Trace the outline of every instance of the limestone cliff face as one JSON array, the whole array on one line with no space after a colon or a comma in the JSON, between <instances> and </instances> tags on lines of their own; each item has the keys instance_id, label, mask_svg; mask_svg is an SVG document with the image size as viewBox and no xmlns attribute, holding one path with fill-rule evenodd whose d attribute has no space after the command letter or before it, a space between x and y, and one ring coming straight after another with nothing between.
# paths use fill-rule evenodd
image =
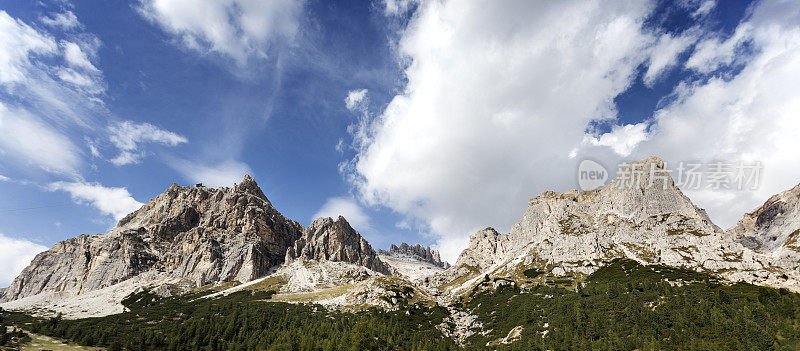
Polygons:
<instances>
[{"instance_id":1,"label":"limestone cliff face","mask_svg":"<svg viewBox=\"0 0 800 351\"><path fill-rule=\"evenodd\" d=\"M794 280L800 269L800 184L793 188L776 195L767 200L764 204L752 212L747 214L738 223L728 230L727 234L750 249L751 249L770 260L764 260L765 266L778 275L778 281L798 291Z\"/></svg>"},{"instance_id":2,"label":"limestone cliff face","mask_svg":"<svg viewBox=\"0 0 800 351\"><path fill-rule=\"evenodd\" d=\"M446 261L442 261L438 251L430 248L429 246L423 246L419 244L411 245L403 243L399 246L392 244L389 251L383 250L379 250L379 255L394 256L398 257L405 256L418 260L422 262L426 262L445 269L451 266Z\"/></svg>"},{"instance_id":3,"label":"limestone cliff face","mask_svg":"<svg viewBox=\"0 0 800 351\"><path fill-rule=\"evenodd\" d=\"M494 228L488 227L477 232L470 236L468 247L461 253L456 263L456 266L464 266L488 268L496 264L504 262L514 249L511 246L511 236L498 233Z\"/></svg>"},{"instance_id":4,"label":"limestone cliff face","mask_svg":"<svg viewBox=\"0 0 800 351\"><path fill-rule=\"evenodd\" d=\"M795 247L800 233L800 184L793 188L771 197L762 206L747 214L735 225L726 231L744 245L757 251L766 253L778 251L784 247Z\"/></svg>"},{"instance_id":5,"label":"limestone cliff face","mask_svg":"<svg viewBox=\"0 0 800 351\"><path fill-rule=\"evenodd\" d=\"M78 294L112 285L150 270L160 271L191 286L200 286L214 282L235 280L246 281L262 276L272 267L283 262L285 251L302 233L303 227L281 215L272 205L251 177L247 175L242 182L231 188L184 187L174 184L138 210L125 217L107 234L83 235L57 243L50 249L36 256L32 262L12 283L4 292L3 299L9 301L45 292L63 292Z\"/></svg>"},{"instance_id":6,"label":"limestone cliff face","mask_svg":"<svg viewBox=\"0 0 800 351\"><path fill-rule=\"evenodd\" d=\"M390 274L388 267L379 259L377 254L367 241L354 229L350 225L343 217L339 216L335 221L331 217L319 218L312 222L310 226L306 228L302 236L286 252L286 261L288 262L300 259L308 260L344 262L362 266L383 274Z\"/></svg>"},{"instance_id":7,"label":"limestone cliff face","mask_svg":"<svg viewBox=\"0 0 800 351\"><path fill-rule=\"evenodd\" d=\"M786 266L776 270L774 258L749 250L711 222L705 211L696 207L677 187L664 169L663 163L657 156L629 164L608 186L590 191L573 191L562 193L547 191L531 200L522 220L512 227L509 234L500 234L489 228L472 235L468 248L459 257L456 267L468 266L483 271L495 266L510 263L548 267L558 266L558 273L574 272L588 274L608 260L619 257L627 257L646 263L657 263L700 270L715 273L730 279L780 286L797 286L800 275Z\"/></svg>"}]
</instances>

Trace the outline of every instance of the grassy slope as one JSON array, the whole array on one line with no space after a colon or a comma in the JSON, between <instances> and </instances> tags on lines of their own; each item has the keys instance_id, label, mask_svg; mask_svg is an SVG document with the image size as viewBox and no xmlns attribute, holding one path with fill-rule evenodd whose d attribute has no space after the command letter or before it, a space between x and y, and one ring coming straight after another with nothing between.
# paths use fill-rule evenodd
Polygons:
<instances>
[{"instance_id":1,"label":"grassy slope","mask_svg":"<svg viewBox=\"0 0 800 351\"><path fill-rule=\"evenodd\" d=\"M463 308L477 315L485 324L486 335L478 333L469 338L470 348L481 349L488 343L497 343L516 327L523 327L520 339L508 345L500 345L498 349L548 349L553 350L594 349L696 349L701 350L740 349L800 349L800 326L800 295L786 291L744 284L725 285L706 275L691 271L658 266L642 266L631 260L617 260L588 277L586 282L577 292L556 287L536 286L522 293L515 287L505 286L493 291L476 294Z\"/></svg>"},{"instance_id":2,"label":"grassy slope","mask_svg":"<svg viewBox=\"0 0 800 351\"><path fill-rule=\"evenodd\" d=\"M484 327L466 341L465 349L485 349L488 343L492 348L528 350L619 349L694 349L698 350L743 349L800 349L800 295L786 291L744 284L726 284L707 275L686 270L657 266L642 266L631 260L619 259L597 271L573 289L541 283L520 290L517 285L501 285L497 290L485 289L496 282L485 281L458 308L478 316ZM159 299L152 295L139 294L125 301L131 312L106 317L73 321L55 320L37 321L27 327L35 331L85 343L108 345L115 342L132 349L324 349L448 350L458 348L451 340L443 338L435 326L443 322L448 312L443 308L414 305L391 313L372 309L356 313L330 311L316 305L298 305L269 301L269 294L262 292L241 292L217 299L196 299L197 295ZM511 344L500 343L511 334ZM18 322L24 322L26 317L14 315ZM526 275L538 277L533 270Z\"/></svg>"}]
</instances>

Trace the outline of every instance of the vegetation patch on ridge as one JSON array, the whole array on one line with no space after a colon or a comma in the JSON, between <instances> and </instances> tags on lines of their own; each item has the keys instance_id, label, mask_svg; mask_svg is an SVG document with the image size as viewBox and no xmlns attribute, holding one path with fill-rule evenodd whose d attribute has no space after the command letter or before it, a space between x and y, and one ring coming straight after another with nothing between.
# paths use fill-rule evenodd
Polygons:
<instances>
[{"instance_id":1,"label":"vegetation patch on ridge","mask_svg":"<svg viewBox=\"0 0 800 351\"><path fill-rule=\"evenodd\" d=\"M292 304L270 301L268 292L242 291L214 299L198 299L199 294L162 298L148 292L134 294L124 301L130 312L99 318L64 320L59 318L37 319L17 313L3 312L1 318L35 333L71 340L84 345L98 345L118 350L482 350L651 350L664 349L735 350L800 349L800 295L789 291L740 283L732 285L707 274L685 269L656 265L644 266L631 259L615 259L580 281L575 279L568 287L536 284L523 287L506 279L485 277L478 287L450 308L410 304L395 311L384 311L372 308L352 313L332 310L313 304ZM452 326L456 314L474 317L472 334L460 345L440 332L441 325ZM399 286L397 293L403 295L411 292Z\"/></svg>"}]
</instances>

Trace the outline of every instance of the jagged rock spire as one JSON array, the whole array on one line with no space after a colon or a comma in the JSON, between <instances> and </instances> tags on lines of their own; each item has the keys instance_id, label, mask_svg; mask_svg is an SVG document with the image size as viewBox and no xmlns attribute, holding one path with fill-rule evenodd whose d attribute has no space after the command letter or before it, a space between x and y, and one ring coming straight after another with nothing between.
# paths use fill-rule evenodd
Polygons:
<instances>
[{"instance_id":1,"label":"jagged rock spire","mask_svg":"<svg viewBox=\"0 0 800 351\"><path fill-rule=\"evenodd\" d=\"M430 248L429 246L423 246L419 244L411 245L404 242L399 247L394 244L391 245L389 251L379 250L379 253L387 255L404 255L412 257L424 262L427 262L443 268L449 268L449 263L442 261L438 251Z\"/></svg>"},{"instance_id":2,"label":"jagged rock spire","mask_svg":"<svg viewBox=\"0 0 800 351\"><path fill-rule=\"evenodd\" d=\"M250 194L258 197L268 202L269 201L258 185L254 178L253 178L248 174L246 174L241 182L234 186L234 191L239 192Z\"/></svg>"},{"instance_id":3,"label":"jagged rock spire","mask_svg":"<svg viewBox=\"0 0 800 351\"><path fill-rule=\"evenodd\" d=\"M367 241L354 229L350 225L344 217L340 216L335 220L329 217L318 218L312 222L310 226L306 228L301 238L296 241L286 252L286 262L298 259L317 260L325 260L346 262L362 266L383 274L390 274L388 267L378 258L377 254Z\"/></svg>"}]
</instances>

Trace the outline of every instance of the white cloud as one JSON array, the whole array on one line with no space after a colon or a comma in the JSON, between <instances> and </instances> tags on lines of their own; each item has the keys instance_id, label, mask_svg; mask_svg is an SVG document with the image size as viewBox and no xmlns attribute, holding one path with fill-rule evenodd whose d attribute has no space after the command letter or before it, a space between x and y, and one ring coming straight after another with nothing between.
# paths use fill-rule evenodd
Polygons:
<instances>
[{"instance_id":1,"label":"white cloud","mask_svg":"<svg viewBox=\"0 0 800 351\"><path fill-rule=\"evenodd\" d=\"M74 67L81 68L91 71L99 71L90 61L88 56L78 44L71 42L66 41L62 41L61 44L64 49L64 56L67 63Z\"/></svg>"},{"instance_id":2,"label":"white cloud","mask_svg":"<svg viewBox=\"0 0 800 351\"><path fill-rule=\"evenodd\" d=\"M123 165L140 162L143 155L139 150L142 143L155 143L170 146L175 146L187 142L186 138L180 135L157 127L148 123L138 123L130 121L123 121L111 125L108 128L110 134L109 138L112 144L120 150L120 154L110 161L118 166Z\"/></svg>"},{"instance_id":3,"label":"white cloud","mask_svg":"<svg viewBox=\"0 0 800 351\"><path fill-rule=\"evenodd\" d=\"M358 90L353 90L348 92L348 96L345 98L345 102L347 109L354 112L358 111L362 111L366 108L365 104L367 103L367 89L362 89Z\"/></svg>"},{"instance_id":4,"label":"white cloud","mask_svg":"<svg viewBox=\"0 0 800 351\"><path fill-rule=\"evenodd\" d=\"M796 82L800 81L800 9L794 2L778 1L762 1L754 8L750 17L741 23L730 38L722 40L723 44L710 53L708 47L698 47L693 55L712 58L702 71L707 72L735 64L740 70L735 75L723 74L685 83L676 89L674 101L656 112L649 139L638 146L635 155L659 154L671 162L688 161L762 161L764 168L761 187L754 191L687 191L688 195L702 207L706 208L714 221L724 227L730 226L746 212L763 203L770 196L800 183L800 165L797 161L800 148L800 92ZM752 53L747 55L729 56L746 43Z\"/></svg>"},{"instance_id":5,"label":"white cloud","mask_svg":"<svg viewBox=\"0 0 800 351\"><path fill-rule=\"evenodd\" d=\"M617 154L623 157L629 156L636 146L647 139L648 135L647 131L648 123L639 123L634 125L614 126L611 131L603 134L598 137L587 135L584 139L584 143L596 146L605 146L609 147Z\"/></svg>"},{"instance_id":6,"label":"white cloud","mask_svg":"<svg viewBox=\"0 0 800 351\"><path fill-rule=\"evenodd\" d=\"M11 238L0 233L0 287L7 287L15 277L19 275L24 268L29 265L33 258L39 253L47 250L47 247L37 244L27 240Z\"/></svg>"},{"instance_id":7,"label":"white cloud","mask_svg":"<svg viewBox=\"0 0 800 351\"><path fill-rule=\"evenodd\" d=\"M80 88L83 88L94 93L99 93L103 88L97 85L97 81L90 76L83 74L71 69L67 68L63 68L58 70L58 77L63 81L74 85Z\"/></svg>"},{"instance_id":8,"label":"white cloud","mask_svg":"<svg viewBox=\"0 0 800 351\"><path fill-rule=\"evenodd\" d=\"M694 17L701 17L706 15L710 13L716 5L716 1L714 0L703 0L692 15Z\"/></svg>"},{"instance_id":9,"label":"white cloud","mask_svg":"<svg viewBox=\"0 0 800 351\"><path fill-rule=\"evenodd\" d=\"M361 134L355 133L358 156L342 168L366 203L388 206L439 237L438 246L451 261L466 244L467 236L480 227L494 226L503 231L520 218L528 198L547 188L562 191L573 187L576 163L587 156L611 167L623 159L639 159L652 154L663 156L669 164L681 161L761 161L764 165L762 184L756 191L729 191L689 190L685 191L699 206L707 208L714 221L725 228L772 195L800 182L800 166L796 161L800 143L800 93L795 82L800 81L800 9L791 2L766 0L758 3L730 36L702 32L702 27L669 36L643 29L643 21L654 3L582 2L529 2L503 8L464 1L435 1L422 3L399 40L400 63L406 62L407 86ZM632 84L638 66L645 68L644 83L653 84L670 66L695 72L659 103L659 110L639 123L613 126L609 133L583 135L593 121L615 122L614 98ZM692 46L697 38L703 38L683 65L678 55ZM696 16L706 16L712 5L697 1Z\"/></svg>"},{"instance_id":10,"label":"white cloud","mask_svg":"<svg viewBox=\"0 0 800 351\"><path fill-rule=\"evenodd\" d=\"M346 108L357 116L357 122L350 124L347 129L348 134L353 138L352 148L357 150L370 141L370 137L368 128L371 121L371 117L369 109L368 89L361 89L359 90L350 90L345 100L345 104ZM344 140L340 139L335 148L338 152L342 153L345 149ZM345 162L339 167L346 167L351 164Z\"/></svg>"},{"instance_id":11,"label":"white cloud","mask_svg":"<svg viewBox=\"0 0 800 351\"><path fill-rule=\"evenodd\" d=\"M44 24L51 27L58 28L64 30L68 30L81 27L81 24L78 20L74 13L70 11L65 11L67 12L53 14L52 16L40 18L40 21Z\"/></svg>"},{"instance_id":12,"label":"white cloud","mask_svg":"<svg viewBox=\"0 0 800 351\"><path fill-rule=\"evenodd\" d=\"M183 160L172 160L169 164L177 171L181 173L193 183L202 183L207 186L212 187L230 186L240 182L246 174L252 174L250 167L244 163L232 160L228 160L213 164L200 163Z\"/></svg>"},{"instance_id":13,"label":"white cloud","mask_svg":"<svg viewBox=\"0 0 800 351\"><path fill-rule=\"evenodd\" d=\"M365 213L360 205L353 198L339 197L333 197L328 199L324 205L315 213L312 220L321 217L330 217L335 219L340 215L346 218L353 228L361 232L372 231L372 229L369 216Z\"/></svg>"},{"instance_id":14,"label":"white cloud","mask_svg":"<svg viewBox=\"0 0 800 351\"><path fill-rule=\"evenodd\" d=\"M643 22L652 9L651 3L618 1L531 1L512 4L495 2L481 3L469 1L431 1L421 3L399 41L400 63L408 62L405 72L408 82L404 92L396 97L355 142L359 152L357 157L343 168L366 203L385 205L409 217L413 223L423 222L429 231L439 236L438 245L447 259L453 260L465 245L468 236L476 230L490 225L506 231L520 217L530 196L543 189L573 186L574 161L566 157L582 141L587 125L594 120L615 118L614 97L628 88L636 74L636 69L647 60L655 35L643 29Z\"/></svg>"},{"instance_id":15,"label":"white cloud","mask_svg":"<svg viewBox=\"0 0 800 351\"><path fill-rule=\"evenodd\" d=\"M387 16L395 16L402 15L408 12L417 1L415 0L384 0L384 14Z\"/></svg>"},{"instance_id":16,"label":"white cloud","mask_svg":"<svg viewBox=\"0 0 800 351\"><path fill-rule=\"evenodd\" d=\"M0 175L0 181L9 181L12 180L8 177L1 174Z\"/></svg>"},{"instance_id":17,"label":"white cloud","mask_svg":"<svg viewBox=\"0 0 800 351\"><path fill-rule=\"evenodd\" d=\"M59 41L45 27L31 26L0 11L0 88L4 93L0 100L0 112L2 120L0 128L0 147L7 152L0 162L9 167L29 168L34 167L61 175L68 174L75 179L80 178L78 169L82 163L82 154L71 139L77 135L95 133L99 124L108 117L100 97L105 89L102 74L91 62L94 51L100 44L96 37L88 33L80 33L72 36L75 42Z\"/></svg>"},{"instance_id":18,"label":"white cloud","mask_svg":"<svg viewBox=\"0 0 800 351\"><path fill-rule=\"evenodd\" d=\"M736 57L736 49L740 47L747 39L751 37L751 22L746 22L739 25L732 36L724 40L718 37L713 37L700 41L686 63L686 67L701 73L709 73L714 71L721 67L731 65Z\"/></svg>"},{"instance_id":19,"label":"white cloud","mask_svg":"<svg viewBox=\"0 0 800 351\"><path fill-rule=\"evenodd\" d=\"M144 153L140 152L121 151L117 156L109 160L112 163L117 166L121 166L126 165L140 163L144 157Z\"/></svg>"},{"instance_id":20,"label":"white cloud","mask_svg":"<svg viewBox=\"0 0 800 351\"><path fill-rule=\"evenodd\" d=\"M51 125L25 110L8 108L0 102L0 150L5 153L4 158L13 160L19 163L36 166L46 171L68 175L78 175L78 169L82 162L79 149L64 135Z\"/></svg>"},{"instance_id":21,"label":"white cloud","mask_svg":"<svg viewBox=\"0 0 800 351\"><path fill-rule=\"evenodd\" d=\"M716 0L682 0L677 2L678 5L690 11L693 18L699 18L707 15L713 10L716 5Z\"/></svg>"},{"instance_id":22,"label":"white cloud","mask_svg":"<svg viewBox=\"0 0 800 351\"><path fill-rule=\"evenodd\" d=\"M105 215L110 215L117 221L121 219L130 213L140 208L143 204L135 200L125 188L109 187L105 187L96 183L72 182L53 182L47 188L53 192L58 190L68 192L71 196L72 200L80 204L90 204L99 210Z\"/></svg>"},{"instance_id":23,"label":"white cloud","mask_svg":"<svg viewBox=\"0 0 800 351\"><path fill-rule=\"evenodd\" d=\"M187 48L204 53L213 52L231 57L241 66L245 65L250 57L265 57L271 45L278 41L292 39L298 31L300 18L304 4L303 0L276 0L272 1L252 0L140 0L139 12L147 19L157 24L165 31L174 36Z\"/></svg>"},{"instance_id":24,"label":"white cloud","mask_svg":"<svg viewBox=\"0 0 800 351\"><path fill-rule=\"evenodd\" d=\"M91 61L96 55L96 51L100 45L100 40L93 36L89 36L90 40L85 40L78 43L62 40L59 44L62 48L63 56L66 66L59 68L57 74L60 79L73 85L92 96L101 95L105 90L105 84L103 80L102 73Z\"/></svg>"},{"instance_id":25,"label":"white cloud","mask_svg":"<svg viewBox=\"0 0 800 351\"><path fill-rule=\"evenodd\" d=\"M25 81L28 69L31 64L30 59L31 55L45 55L55 53L57 49L56 42L50 37L38 32L20 20L16 20L10 16L4 11L0 10L0 83L9 83Z\"/></svg>"},{"instance_id":26,"label":"white cloud","mask_svg":"<svg viewBox=\"0 0 800 351\"><path fill-rule=\"evenodd\" d=\"M697 39L693 30L691 33L686 33L682 35L674 36L670 34L662 34L656 45L652 48L652 52L647 70L644 77L644 82L647 86L651 86L656 82L658 78L671 68L677 64L678 55L687 50Z\"/></svg>"}]
</instances>

